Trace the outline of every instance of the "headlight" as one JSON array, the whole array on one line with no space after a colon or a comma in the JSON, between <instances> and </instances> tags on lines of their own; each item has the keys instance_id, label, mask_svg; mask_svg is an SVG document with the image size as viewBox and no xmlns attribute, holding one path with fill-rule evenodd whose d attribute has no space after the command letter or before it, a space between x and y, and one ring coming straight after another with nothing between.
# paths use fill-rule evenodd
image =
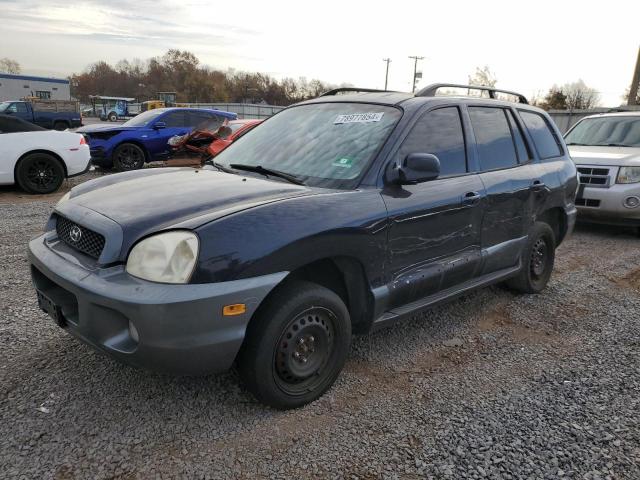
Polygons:
<instances>
[{"instance_id":1,"label":"headlight","mask_svg":"<svg viewBox=\"0 0 640 480\"><path fill-rule=\"evenodd\" d=\"M156 234L141 241L134 246L130 253L127 261L126 270L130 274L143 279L156 282L183 284L188 282L193 272L198 255L199 245L198 237L193 233L186 231L172 231L164 233Z\"/></svg>"},{"instance_id":2,"label":"headlight","mask_svg":"<svg viewBox=\"0 0 640 480\"><path fill-rule=\"evenodd\" d=\"M57 207L59 206L68 200L70 197L71 192L67 192L63 197L62 196L58 202L57 202L55 207Z\"/></svg>"},{"instance_id":3,"label":"headlight","mask_svg":"<svg viewBox=\"0 0 640 480\"><path fill-rule=\"evenodd\" d=\"M640 167L621 167L618 173L616 183L623 184L637 183L640 182Z\"/></svg>"}]
</instances>

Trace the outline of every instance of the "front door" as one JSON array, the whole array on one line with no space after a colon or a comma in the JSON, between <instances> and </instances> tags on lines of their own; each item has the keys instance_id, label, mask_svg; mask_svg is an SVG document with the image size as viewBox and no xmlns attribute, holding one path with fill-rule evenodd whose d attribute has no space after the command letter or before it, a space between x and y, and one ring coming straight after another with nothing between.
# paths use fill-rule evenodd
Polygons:
<instances>
[{"instance_id":1,"label":"front door","mask_svg":"<svg viewBox=\"0 0 640 480\"><path fill-rule=\"evenodd\" d=\"M441 173L438 179L413 185L389 185L381 192L389 214L388 260L389 309L422 299L439 291L471 280L476 276L481 259L480 240L480 230L482 219L481 203L484 196L484 187L478 174L468 172L467 155L459 108L451 105L424 113L415 124L396 155L395 161L399 161L411 153L432 153L440 159Z\"/></svg>"},{"instance_id":2,"label":"front door","mask_svg":"<svg viewBox=\"0 0 640 480\"><path fill-rule=\"evenodd\" d=\"M171 151L168 141L172 136L183 135L190 132L192 128L187 123L187 117L184 110L175 110L162 115L156 119L154 123L162 122L165 124L164 128L151 128L147 134L148 136L146 142L148 150L153 160L160 160L166 158L170 155Z\"/></svg>"}]
</instances>

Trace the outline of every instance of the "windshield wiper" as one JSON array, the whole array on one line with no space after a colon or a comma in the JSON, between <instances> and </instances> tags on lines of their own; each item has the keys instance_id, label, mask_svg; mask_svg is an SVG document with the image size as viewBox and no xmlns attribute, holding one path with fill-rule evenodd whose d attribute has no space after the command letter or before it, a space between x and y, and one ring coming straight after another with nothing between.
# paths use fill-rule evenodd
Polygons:
<instances>
[{"instance_id":1,"label":"windshield wiper","mask_svg":"<svg viewBox=\"0 0 640 480\"><path fill-rule=\"evenodd\" d=\"M291 183L299 185L305 185L305 183L295 176L287 173L272 169L266 168L260 165L234 164L230 164L229 166L234 169L247 171L259 173L264 175L269 177L269 175L285 179Z\"/></svg>"},{"instance_id":2,"label":"windshield wiper","mask_svg":"<svg viewBox=\"0 0 640 480\"><path fill-rule=\"evenodd\" d=\"M572 142L566 143L567 146L589 146L589 145L582 143Z\"/></svg>"},{"instance_id":3,"label":"windshield wiper","mask_svg":"<svg viewBox=\"0 0 640 480\"><path fill-rule=\"evenodd\" d=\"M598 146L602 146L619 147L633 147L630 145L619 143L609 143L607 144L598 144Z\"/></svg>"},{"instance_id":4,"label":"windshield wiper","mask_svg":"<svg viewBox=\"0 0 640 480\"><path fill-rule=\"evenodd\" d=\"M214 167L218 170L227 173L237 173L232 170L223 166L212 159L205 161L205 165L210 165Z\"/></svg>"}]
</instances>

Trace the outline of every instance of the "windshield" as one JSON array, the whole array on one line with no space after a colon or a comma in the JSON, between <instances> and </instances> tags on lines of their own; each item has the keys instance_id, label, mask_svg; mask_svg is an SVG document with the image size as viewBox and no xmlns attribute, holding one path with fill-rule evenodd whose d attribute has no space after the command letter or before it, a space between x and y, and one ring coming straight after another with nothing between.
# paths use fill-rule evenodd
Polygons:
<instances>
[{"instance_id":1,"label":"windshield","mask_svg":"<svg viewBox=\"0 0 640 480\"><path fill-rule=\"evenodd\" d=\"M8 108L11 104L11 102L4 102L0 103L0 112L3 112L8 109Z\"/></svg>"},{"instance_id":2,"label":"windshield","mask_svg":"<svg viewBox=\"0 0 640 480\"><path fill-rule=\"evenodd\" d=\"M356 183L401 116L401 111L393 107L358 103L326 103L304 105L287 109L247 133L216 157L216 162L226 167L232 164L259 166L293 175L309 185L333 188L353 188Z\"/></svg>"},{"instance_id":3,"label":"windshield","mask_svg":"<svg viewBox=\"0 0 640 480\"><path fill-rule=\"evenodd\" d=\"M123 126L141 126L145 125L156 118L164 112L163 110L152 110L145 112L138 115L124 123Z\"/></svg>"},{"instance_id":4,"label":"windshield","mask_svg":"<svg viewBox=\"0 0 640 480\"><path fill-rule=\"evenodd\" d=\"M566 135L565 140L568 145L611 146L640 147L640 116L618 116L616 117L608 117L592 118L586 119L580 122Z\"/></svg>"}]
</instances>

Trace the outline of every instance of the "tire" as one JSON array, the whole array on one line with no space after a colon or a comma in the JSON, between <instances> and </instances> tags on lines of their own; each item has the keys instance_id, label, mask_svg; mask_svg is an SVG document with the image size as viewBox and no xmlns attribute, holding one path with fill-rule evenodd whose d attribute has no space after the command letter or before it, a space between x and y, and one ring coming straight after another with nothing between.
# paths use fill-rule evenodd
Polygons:
<instances>
[{"instance_id":1,"label":"tire","mask_svg":"<svg viewBox=\"0 0 640 480\"><path fill-rule=\"evenodd\" d=\"M107 118L108 118L108 121L112 122L116 122L117 120L117 114L114 112L110 112Z\"/></svg>"},{"instance_id":2,"label":"tire","mask_svg":"<svg viewBox=\"0 0 640 480\"><path fill-rule=\"evenodd\" d=\"M56 121L55 123L54 121L53 129L57 131L63 131L68 128L69 128L69 124L67 122L61 121Z\"/></svg>"},{"instance_id":3,"label":"tire","mask_svg":"<svg viewBox=\"0 0 640 480\"><path fill-rule=\"evenodd\" d=\"M260 308L247 329L245 340L237 359L239 374L247 388L259 401L277 409L289 409L299 407L319 398L333 384L346 362L351 342L351 323L349 313L342 299L331 290L310 282L301 281L280 286Z\"/></svg>"},{"instance_id":4,"label":"tire","mask_svg":"<svg viewBox=\"0 0 640 480\"><path fill-rule=\"evenodd\" d=\"M45 153L32 153L21 159L16 169L16 181L23 190L33 194L46 194L54 192L59 189L65 178L65 171L63 166L59 160L51 154Z\"/></svg>"},{"instance_id":5,"label":"tire","mask_svg":"<svg viewBox=\"0 0 640 480\"><path fill-rule=\"evenodd\" d=\"M131 143L123 143L114 150L112 157L114 169L118 171L127 171L139 169L143 167L145 160L145 153L142 148L135 144Z\"/></svg>"},{"instance_id":6,"label":"tire","mask_svg":"<svg viewBox=\"0 0 640 480\"><path fill-rule=\"evenodd\" d=\"M507 280L506 285L510 288L523 293L540 293L546 286L550 278L554 266L556 242L552 228L547 223L541 222L535 222L532 227L529 234L526 246L522 255L522 268L516 277Z\"/></svg>"}]
</instances>

